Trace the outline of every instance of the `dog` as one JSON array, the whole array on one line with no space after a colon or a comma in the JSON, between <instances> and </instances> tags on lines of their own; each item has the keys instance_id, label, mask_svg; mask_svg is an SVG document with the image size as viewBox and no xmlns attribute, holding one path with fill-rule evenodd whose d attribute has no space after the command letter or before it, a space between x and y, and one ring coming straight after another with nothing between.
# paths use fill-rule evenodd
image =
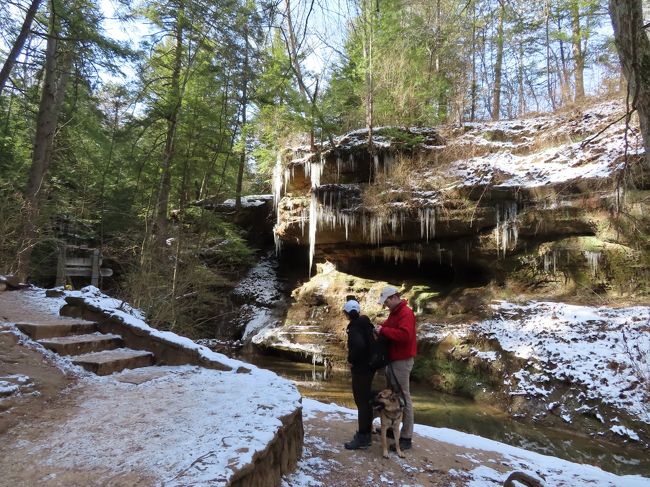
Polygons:
<instances>
[{"instance_id":1,"label":"dog","mask_svg":"<svg viewBox=\"0 0 650 487\"><path fill-rule=\"evenodd\" d=\"M405 457L399 446L400 428L403 415L403 407L401 403L399 394L389 389L385 389L375 394L373 402L373 408L374 416L380 418L381 424L381 439L383 454L383 458L389 458L387 432L390 427L393 432L393 437L395 440L395 449L400 459Z\"/></svg>"}]
</instances>

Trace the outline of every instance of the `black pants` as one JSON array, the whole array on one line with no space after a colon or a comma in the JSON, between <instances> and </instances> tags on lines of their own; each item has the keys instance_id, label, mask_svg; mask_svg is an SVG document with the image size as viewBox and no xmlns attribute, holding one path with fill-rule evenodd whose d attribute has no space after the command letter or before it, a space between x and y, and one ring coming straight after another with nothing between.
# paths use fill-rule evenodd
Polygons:
<instances>
[{"instance_id":1,"label":"black pants","mask_svg":"<svg viewBox=\"0 0 650 487\"><path fill-rule=\"evenodd\" d=\"M353 395L358 411L358 433L367 434L371 433L372 421L373 419L371 403L371 388L374 375L374 370L367 372L352 372L352 389Z\"/></svg>"}]
</instances>

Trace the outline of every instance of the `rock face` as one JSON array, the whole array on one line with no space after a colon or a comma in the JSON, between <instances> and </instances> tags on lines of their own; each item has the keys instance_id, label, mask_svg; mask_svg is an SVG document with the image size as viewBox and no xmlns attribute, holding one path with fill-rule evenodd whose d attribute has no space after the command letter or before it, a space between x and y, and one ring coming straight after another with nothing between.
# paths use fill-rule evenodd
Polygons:
<instances>
[{"instance_id":1,"label":"rock face","mask_svg":"<svg viewBox=\"0 0 650 487\"><path fill-rule=\"evenodd\" d=\"M639 426L623 406L612 406L600 397L590 398L589 408L571 416L576 424L568 424L568 414L554 412L554 402L584 403L583 384L576 379L553 378L554 390L545 397L517 389L524 381L518 376L543 364L557 362L555 357L521 355L521 350L537 350L549 335L531 336L529 345L510 350L486 331L474 332L471 324L490 320L492 300L541 300L607 304L647 304L650 293L650 253L646 236L650 231L647 167L643 167L643 147L636 125L628 128L619 119L625 110L621 103L611 101L571 112L541 116L524 120L469 124L433 129L377 128L369 146L367 130L356 131L316 147L316 153L306 146L290 149L279 157L274 173L275 234L276 248L283 256L300 254L291 265L304 265L313 277L294 289L285 319L251 334L251 342L265 350L316 363L345 367L346 320L340 310L348 294L360 298L363 313L379 323L386 315L375 302L381 287L387 283L397 286L416 313L418 324L439 327L441 339L421 338L413 376L437 389L498 405L511 414L558 427L571 428L620 440L613 417L633 426L647 442L647 424ZM597 325L586 320L585 337ZM624 182L635 181L634 190L623 190ZM518 377L509 384L504 377ZM542 320L554 320L552 312ZM459 326L459 334L449 332Z\"/></svg>"},{"instance_id":2,"label":"rock face","mask_svg":"<svg viewBox=\"0 0 650 487\"><path fill-rule=\"evenodd\" d=\"M439 272L441 267L457 268L464 274L484 273L487 279L502 279L522 255L530 256L528 264L546 272L550 265L558 273L567 267L559 256L567 250L581 254L579 265L585 273L596 265L606 265L607 228L620 197L620 177L641 171L642 146L637 128L626 131L624 123L614 123L623 111L622 105L612 101L582 111L513 121L465 124L461 127L434 129L377 128L370 147L365 129L353 132L319 146L313 154L308 147L296 147L279 159L273 176L277 221L274 231L278 247L298 245L309 248L310 260L306 265L329 260L340 269L354 271L355 262L383 261L429 267ZM579 247L577 237L594 237L586 247Z\"/></svg>"}]
</instances>

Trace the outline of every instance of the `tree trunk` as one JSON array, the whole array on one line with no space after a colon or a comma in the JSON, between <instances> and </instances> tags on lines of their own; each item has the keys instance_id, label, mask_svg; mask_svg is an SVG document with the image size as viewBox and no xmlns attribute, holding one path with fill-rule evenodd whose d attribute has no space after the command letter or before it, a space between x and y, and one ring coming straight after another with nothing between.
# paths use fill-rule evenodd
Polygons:
<instances>
[{"instance_id":1,"label":"tree trunk","mask_svg":"<svg viewBox=\"0 0 650 487\"><path fill-rule=\"evenodd\" d=\"M184 33L183 24L183 12L182 3L176 17L174 59L170 82L169 102L167 117L167 128L164 151L161 163L161 177L156 206L155 224L154 228L156 247L162 248L167 236L169 199L171 190L171 172L174 153L176 132L181 103L180 79L182 66L183 38Z\"/></svg>"},{"instance_id":2,"label":"tree trunk","mask_svg":"<svg viewBox=\"0 0 650 487\"><path fill-rule=\"evenodd\" d=\"M372 4L371 0L364 0L362 4L364 24L363 33L364 31L363 42L363 53L366 64L365 74L366 94L366 126L368 130L368 150L372 155L373 151L373 105L374 101L373 72L373 21Z\"/></svg>"},{"instance_id":3,"label":"tree trunk","mask_svg":"<svg viewBox=\"0 0 650 487\"><path fill-rule=\"evenodd\" d=\"M556 108L555 95L551 81L551 71L550 62L551 58L550 35L550 21L551 9L549 0L546 0L545 9L545 26L546 60L546 71L547 91L553 112Z\"/></svg>"},{"instance_id":4,"label":"tree trunk","mask_svg":"<svg viewBox=\"0 0 650 487\"><path fill-rule=\"evenodd\" d=\"M471 98L470 121L475 121L476 116L477 94L477 74L476 57L477 47L476 24L476 3L474 2L472 6L472 34L471 39L472 51L472 63L471 86Z\"/></svg>"},{"instance_id":5,"label":"tree trunk","mask_svg":"<svg viewBox=\"0 0 650 487\"><path fill-rule=\"evenodd\" d=\"M565 53L564 41L560 37L559 43L561 64L558 69L560 79L561 97L563 104L565 104L569 102L571 98L570 81L569 70L567 64L567 56ZM562 20L558 12L557 21L557 26L558 32L562 32Z\"/></svg>"},{"instance_id":6,"label":"tree trunk","mask_svg":"<svg viewBox=\"0 0 650 487\"><path fill-rule=\"evenodd\" d=\"M504 25L505 7L503 3L501 3L500 12L497 30L496 47L496 56L494 70L494 74L493 103L492 120L499 120L500 116L502 69L504 42Z\"/></svg>"},{"instance_id":7,"label":"tree trunk","mask_svg":"<svg viewBox=\"0 0 650 487\"><path fill-rule=\"evenodd\" d=\"M59 115L64 98L71 67L72 55L70 47L62 48L63 42L58 40L60 36L60 16L56 13L52 1L49 21L44 70L44 79L36 125L36 131L32 155L32 162L28 181L24 196L26 206L25 211L22 235L22 243L17 255L17 265L16 274L24 283L28 277L32 251L37 239L37 220L39 212L39 196L46 174L51 162L54 137Z\"/></svg>"},{"instance_id":8,"label":"tree trunk","mask_svg":"<svg viewBox=\"0 0 650 487\"><path fill-rule=\"evenodd\" d=\"M285 0L285 5L287 25L287 37L286 42L292 68L297 80L299 90L305 103L313 107L317 101L312 96L306 86L302 71L301 65L298 56L298 45L292 20L291 13L291 5L290 0ZM310 130L310 145L313 152L315 149L315 127L312 119ZM306 112L304 117L307 118Z\"/></svg>"},{"instance_id":9,"label":"tree trunk","mask_svg":"<svg viewBox=\"0 0 650 487\"><path fill-rule=\"evenodd\" d=\"M619 54L622 70L628 82L629 93L628 98L632 97L632 108L638 111L640 126L645 148L646 163L650 168L650 40L643 24L642 4L641 0L609 0L609 8L614 32L615 42Z\"/></svg>"},{"instance_id":10,"label":"tree trunk","mask_svg":"<svg viewBox=\"0 0 650 487\"><path fill-rule=\"evenodd\" d=\"M244 25L245 48L244 55L244 63L242 73L242 89L241 108L242 112L241 119L241 142L242 144L236 186L236 194L235 207L237 211L241 208L241 199L243 182L243 178L246 162L246 134L248 94L249 72L249 51L248 30L246 25Z\"/></svg>"},{"instance_id":11,"label":"tree trunk","mask_svg":"<svg viewBox=\"0 0 650 487\"><path fill-rule=\"evenodd\" d=\"M42 0L32 0L23 23L20 31L6 59L0 72L0 93L1 95L5 85L11 73L13 67L19 55L22 50L31 28L32 23L40 5Z\"/></svg>"},{"instance_id":12,"label":"tree trunk","mask_svg":"<svg viewBox=\"0 0 650 487\"><path fill-rule=\"evenodd\" d=\"M578 1L572 1L571 6L572 42L572 47L574 59L575 69L574 77L575 81L575 101L583 100L585 95L584 88L584 76L585 60L584 51L582 45L582 31L580 23L580 13Z\"/></svg>"},{"instance_id":13,"label":"tree trunk","mask_svg":"<svg viewBox=\"0 0 650 487\"><path fill-rule=\"evenodd\" d=\"M526 104L525 92L524 87L524 52L523 43L520 42L519 47L518 80L517 78L518 88L518 108L517 113L520 118L525 114L527 109Z\"/></svg>"}]
</instances>

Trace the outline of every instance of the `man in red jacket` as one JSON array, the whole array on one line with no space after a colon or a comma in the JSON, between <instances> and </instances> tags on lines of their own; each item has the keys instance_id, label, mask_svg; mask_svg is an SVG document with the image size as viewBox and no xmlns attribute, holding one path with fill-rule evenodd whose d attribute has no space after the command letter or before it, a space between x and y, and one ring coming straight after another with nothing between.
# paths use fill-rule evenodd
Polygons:
<instances>
[{"instance_id":1,"label":"man in red jacket","mask_svg":"<svg viewBox=\"0 0 650 487\"><path fill-rule=\"evenodd\" d=\"M379 299L379 304L388 308L390 312L388 318L379 326L375 326L375 331L389 339L389 347L388 351L390 366L386 368L386 376L389 383L395 385L395 379L400 387L395 387L398 391L401 387L404 397L405 403L402 426L399 441L400 448L404 450L411 449L414 418L412 401L410 394L410 374L413 367L416 351L416 337L415 316L411 308L407 305L407 301L400 298L398 291L395 287L387 286L382 289Z\"/></svg>"}]
</instances>

